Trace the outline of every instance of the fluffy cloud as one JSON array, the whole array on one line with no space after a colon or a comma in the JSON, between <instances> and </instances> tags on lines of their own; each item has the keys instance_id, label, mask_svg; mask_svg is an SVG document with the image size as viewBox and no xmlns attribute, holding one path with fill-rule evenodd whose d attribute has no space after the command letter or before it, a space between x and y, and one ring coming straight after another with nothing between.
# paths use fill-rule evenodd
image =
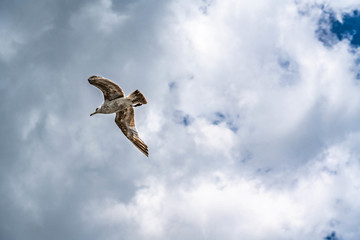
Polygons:
<instances>
[{"instance_id":1,"label":"fluffy cloud","mask_svg":"<svg viewBox=\"0 0 360 240\"><path fill-rule=\"evenodd\" d=\"M1 184L0 237L6 239L26 238L31 239L185 239L321 239L332 234L344 239L357 239L360 233L356 225L359 219L359 144L360 97L357 76L359 51L351 47L348 40L336 41L335 36L320 36L334 38L330 47L319 40L319 25L329 29L328 22L320 21L329 8L341 20L342 14L360 7L355 1L294 1L286 0L249 2L245 1L118 1L102 0L98 1L50 1L21 6L13 2L2 2L18 20L15 24L7 13L2 14L0 49L0 68L3 72L0 84L2 117L1 132ZM146 159L123 137L113 120L114 116L88 116L103 101L100 91L87 84L86 78L95 73L115 80L127 94L138 88L145 94L149 104L136 109L136 122L140 135L150 147L150 158Z\"/></svg>"},{"instance_id":2,"label":"fluffy cloud","mask_svg":"<svg viewBox=\"0 0 360 240\"><path fill-rule=\"evenodd\" d=\"M131 229L118 235L133 239L139 238L162 239L181 239L185 237L191 237L197 239L218 239L225 236L230 239L263 239L265 236L270 239L287 239L292 238L321 239L328 233L330 228L337 228L345 239L357 237L359 232L353 219L359 219L359 213L349 209L358 209L358 196L360 165L349 153L345 142L331 147L303 167L292 173L291 182L269 187L257 179L236 175L232 172L215 171L189 180L185 178L175 190L168 180L150 178L145 181L130 203L125 204L114 199L105 199L100 202L93 202L84 209L84 215L88 221L98 227L111 226L126 226Z\"/></svg>"}]
</instances>

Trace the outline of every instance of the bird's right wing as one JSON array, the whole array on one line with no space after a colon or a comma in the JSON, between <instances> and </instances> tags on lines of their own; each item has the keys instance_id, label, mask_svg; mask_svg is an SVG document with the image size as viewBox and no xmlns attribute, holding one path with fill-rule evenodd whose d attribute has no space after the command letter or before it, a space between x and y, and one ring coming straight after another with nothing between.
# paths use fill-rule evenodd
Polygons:
<instances>
[{"instance_id":1,"label":"bird's right wing","mask_svg":"<svg viewBox=\"0 0 360 240\"><path fill-rule=\"evenodd\" d=\"M98 88L103 92L104 98L105 100L109 100L110 101L115 99L118 98L124 97L124 94L121 88L116 84L110 80L102 77L96 76L91 76L88 80L91 85L93 85Z\"/></svg>"},{"instance_id":2,"label":"bird's right wing","mask_svg":"<svg viewBox=\"0 0 360 240\"><path fill-rule=\"evenodd\" d=\"M135 126L134 112L134 108L131 106L123 110L116 113L115 121L118 126L122 131L127 138L143 153L147 156L148 156L148 148L146 144L139 138L137 130Z\"/></svg>"}]
</instances>

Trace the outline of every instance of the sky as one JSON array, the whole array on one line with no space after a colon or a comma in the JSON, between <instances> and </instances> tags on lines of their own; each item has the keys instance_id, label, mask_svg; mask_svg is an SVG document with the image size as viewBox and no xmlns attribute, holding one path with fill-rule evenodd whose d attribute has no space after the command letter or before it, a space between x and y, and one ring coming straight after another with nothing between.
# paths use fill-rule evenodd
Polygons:
<instances>
[{"instance_id":1,"label":"sky","mask_svg":"<svg viewBox=\"0 0 360 240\"><path fill-rule=\"evenodd\" d=\"M54 0L20 1L0 0L0 137L0 239L15 240L21 239L152 240L203 239L288 240L356 240L360 238L360 34L360 2L355 0L253 0L159 0L155 1L131 0ZM86 81L92 75L104 76L118 84L127 95L139 88L149 103L135 109L136 124L140 136L150 148L148 159L128 141L114 122L114 115L90 115L103 101L102 93Z\"/></svg>"}]
</instances>

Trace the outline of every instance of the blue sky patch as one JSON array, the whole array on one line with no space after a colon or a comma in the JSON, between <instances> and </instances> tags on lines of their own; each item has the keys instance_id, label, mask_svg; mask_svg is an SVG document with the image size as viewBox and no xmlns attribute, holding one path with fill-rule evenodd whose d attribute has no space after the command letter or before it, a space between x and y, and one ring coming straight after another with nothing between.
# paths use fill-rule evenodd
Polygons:
<instances>
[{"instance_id":1,"label":"blue sky patch","mask_svg":"<svg viewBox=\"0 0 360 240\"><path fill-rule=\"evenodd\" d=\"M180 111L179 110L174 112L174 121L178 124L180 124L186 126L192 125L191 124L193 120L190 115L185 113L186 112Z\"/></svg>"},{"instance_id":2,"label":"blue sky patch","mask_svg":"<svg viewBox=\"0 0 360 240\"><path fill-rule=\"evenodd\" d=\"M341 23L340 21L336 20L332 20L331 30L337 37L340 41L344 39L349 39L352 46L356 47L360 47L360 15L358 10L354 10L353 12L346 14L343 15L343 22Z\"/></svg>"},{"instance_id":3,"label":"blue sky patch","mask_svg":"<svg viewBox=\"0 0 360 240\"><path fill-rule=\"evenodd\" d=\"M324 240L341 240L336 236L336 232L334 230L333 232L329 234L329 235L324 238Z\"/></svg>"},{"instance_id":4,"label":"blue sky patch","mask_svg":"<svg viewBox=\"0 0 360 240\"><path fill-rule=\"evenodd\" d=\"M360 14L359 10L354 10L347 13L343 13L341 21L337 19L334 12L330 9L323 9L323 15L318 22L318 28L315 33L320 41L327 47L332 47L340 41L347 39L349 42L352 48L350 51L354 52L360 45ZM360 79L360 73L356 66L359 66L360 58L354 62L355 67L353 70L355 79Z\"/></svg>"},{"instance_id":5,"label":"blue sky patch","mask_svg":"<svg viewBox=\"0 0 360 240\"><path fill-rule=\"evenodd\" d=\"M224 114L220 112L216 112L215 114L215 118L212 122L212 124L217 125L218 125L225 120L225 116Z\"/></svg>"},{"instance_id":6,"label":"blue sky patch","mask_svg":"<svg viewBox=\"0 0 360 240\"><path fill-rule=\"evenodd\" d=\"M224 122L225 122L228 128L235 133L237 132L238 128L228 117L226 117L224 113L220 112L215 112L214 116L211 119L211 123L214 125L218 125Z\"/></svg>"},{"instance_id":7,"label":"blue sky patch","mask_svg":"<svg viewBox=\"0 0 360 240\"><path fill-rule=\"evenodd\" d=\"M183 115L183 120L182 121L184 125L185 126L189 126L191 122L190 116L189 115L185 115L184 117Z\"/></svg>"},{"instance_id":8,"label":"blue sky patch","mask_svg":"<svg viewBox=\"0 0 360 240\"><path fill-rule=\"evenodd\" d=\"M289 70L290 65L290 61L286 59L278 59L278 62L280 66L286 70Z\"/></svg>"},{"instance_id":9,"label":"blue sky patch","mask_svg":"<svg viewBox=\"0 0 360 240\"><path fill-rule=\"evenodd\" d=\"M331 47L339 41L346 39L350 41L351 46L356 47L360 47L360 14L358 10L354 10L349 13L344 13L342 16L342 23L335 17L335 13L331 10L324 10L323 17L318 21L319 26L316 32L318 39L326 46Z\"/></svg>"}]
</instances>

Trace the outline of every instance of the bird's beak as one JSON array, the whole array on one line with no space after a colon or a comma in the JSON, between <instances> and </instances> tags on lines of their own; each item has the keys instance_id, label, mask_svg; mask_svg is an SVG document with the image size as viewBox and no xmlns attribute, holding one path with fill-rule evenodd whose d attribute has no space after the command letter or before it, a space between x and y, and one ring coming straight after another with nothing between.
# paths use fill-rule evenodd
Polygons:
<instances>
[{"instance_id":1,"label":"bird's beak","mask_svg":"<svg viewBox=\"0 0 360 240\"><path fill-rule=\"evenodd\" d=\"M91 116L95 114L97 113L95 112L94 112L89 115Z\"/></svg>"}]
</instances>

